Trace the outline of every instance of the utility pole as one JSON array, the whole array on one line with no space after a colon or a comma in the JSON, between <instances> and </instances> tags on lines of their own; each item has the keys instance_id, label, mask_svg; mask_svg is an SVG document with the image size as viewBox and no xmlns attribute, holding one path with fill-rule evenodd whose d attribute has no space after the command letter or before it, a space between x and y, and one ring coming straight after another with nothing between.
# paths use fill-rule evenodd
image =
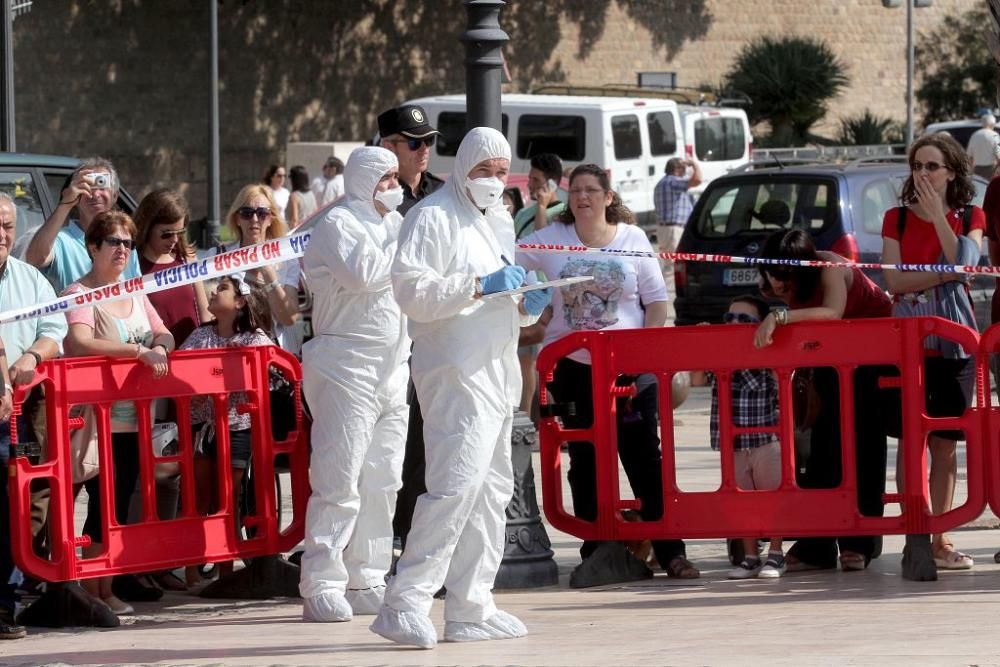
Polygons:
<instances>
[{"instance_id":1,"label":"utility pole","mask_svg":"<svg viewBox=\"0 0 1000 667\"><path fill-rule=\"evenodd\" d=\"M501 131L501 109L500 94L504 62L500 47L510 39L500 27L498 17L501 9L506 3L502 0L464 0L468 18L467 29L460 37L466 48L466 130L476 127L491 127Z\"/></svg>"},{"instance_id":2,"label":"utility pole","mask_svg":"<svg viewBox=\"0 0 1000 667\"><path fill-rule=\"evenodd\" d=\"M13 37L13 15L12 0L2 0L2 17L0 17L0 41L2 45L3 63L0 69L0 83L2 87L0 94L0 118L2 118L2 130L0 130L0 151L7 152L12 152L16 150L15 114L14 99Z\"/></svg>"},{"instance_id":3,"label":"utility pole","mask_svg":"<svg viewBox=\"0 0 1000 667\"><path fill-rule=\"evenodd\" d=\"M220 233L220 134L219 111L219 50L218 27L218 0L208 0L210 12L210 50L209 54L210 66L209 115L209 147L207 183L208 196L207 221L208 242L210 246L218 245Z\"/></svg>"},{"instance_id":4,"label":"utility pole","mask_svg":"<svg viewBox=\"0 0 1000 667\"><path fill-rule=\"evenodd\" d=\"M907 0L906 5L907 43L906 103L907 107L906 120L906 146L908 147L912 144L914 135L914 119L913 115L914 99L914 27L913 18L914 4L913 0Z\"/></svg>"}]
</instances>

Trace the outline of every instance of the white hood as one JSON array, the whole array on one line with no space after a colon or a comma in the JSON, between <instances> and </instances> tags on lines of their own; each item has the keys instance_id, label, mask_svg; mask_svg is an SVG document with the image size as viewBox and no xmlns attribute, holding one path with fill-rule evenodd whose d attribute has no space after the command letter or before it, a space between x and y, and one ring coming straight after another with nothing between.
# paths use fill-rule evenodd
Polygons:
<instances>
[{"instance_id":1,"label":"white hood","mask_svg":"<svg viewBox=\"0 0 1000 667\"><path fill-rule=\"evenodd\" d=\"M373 214L379 217L375 210L373 199L375 187L381 179L387 172L398 169L398 161L395 155L386 149L379 147L360 147L351 152L345 167L344 180L347 202L353 210L366 214Z\"/></svg>"},{"instance_id":2,"label":"white hood","mask_svg":"<svg viewBox=\"0 0 1000 667\"><path fill-rule=\"evenodd\" d=\"M501 158L511 161L511 150L510 145L502 133L492 128L484 127L477 127L469 131L463 139L456 153L454 170L447 184L453 191L456 201L464 200L470 207L475 207L466 190L465 183L469 173L477 164L485 160ZM500 208L505 210L501 199L493 208Z\"/></svg>"}]
</instances>

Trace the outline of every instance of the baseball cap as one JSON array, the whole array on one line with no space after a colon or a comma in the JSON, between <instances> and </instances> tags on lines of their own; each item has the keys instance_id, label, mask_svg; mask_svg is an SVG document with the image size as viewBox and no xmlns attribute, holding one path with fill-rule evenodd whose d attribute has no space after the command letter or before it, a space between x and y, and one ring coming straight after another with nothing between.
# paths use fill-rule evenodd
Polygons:
<instances>
[{"instance_id":1,"label":"baseball cap","mask_svg":"<svg viewBox=\"0 0 1000 667\"><path fill-rule=\"evenodd\" d=\"M394 134L399 134L411 138L419 139L440 133L428 123L426 114L423 108L417 105L405 105L400 107L389 109L378 116L379 135L383 138L388 137Z\"/></svg>"}]
</instances>

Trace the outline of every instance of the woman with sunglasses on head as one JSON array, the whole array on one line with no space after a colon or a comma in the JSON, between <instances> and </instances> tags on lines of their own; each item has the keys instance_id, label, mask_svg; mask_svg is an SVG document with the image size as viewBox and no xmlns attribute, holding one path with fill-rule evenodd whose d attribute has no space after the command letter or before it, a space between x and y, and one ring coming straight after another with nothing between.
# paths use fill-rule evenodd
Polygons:
<instances>
[{"instance_id":1,"label":"woman with sunglasses on head","mask_svg":"<svg viewBox=\"0 0 1000 667\"><path fill-rule=\"evenodd\" d=\"M189 219L189 208L183 196L166 188L151 192L143 198L135 212L134 220L137 228L136 243L141 271L144 275L179 266L196 260L195 250L187 241L187 226ZM204 283L195 283L149 294L149 299L174 337L176 344L180 345L200 323L211 319Z\"/></svg>"},{"instance_id":2,"label":"woman with sunglasses on head","mask_svg":"<svg viewBox=\"0 0 1000 667\"><path fill-rule=\"evenodd\" d=\"M756 330L754 344L759 348L772 344L776 329L796 322L887 317L891 316L891 305L885 293L857 267L832 267L818 268L759 265L763 296L784 302L785 307L772 309ZM882 494L885 486L886 442L885 410L880 407L883 398L878 386L878 376L891 374L891 370L879 367L861 367L854 373L856 462L859 511L866 516L883 516ZM801 488L831 488L841 484L839 389L837 372L828 368L813 369L813 381L821 406L810 431L810 454L804 473L798 476L797 483ZM865 570L875 552L876 542L873 536L801 539L789 550L786 560L789 571L836 567L838 544L840 551L840 565L844 571ZM848 260L833 252L817 251L809 233L800 228L772 233L765 243L761 256L769 259L820 260L840 263Z\"/></svg>"},{"instance_id":3,"label":"woman with sunglasses on head","mask_svg":"<svg viewBox=\"0 0 1000 667\"><path fill-rule=\"evenodd\" d=\"M664 326L667 313L667 293L657 259L617 256L570 255L518 253L517 262L527 270L542 271L550 280L575 276L593 276L595 280L569 285L555 291L551 305L553 314L545 332L544 346L575 331ZM607 172L596 164L577 165L569 177L569 208L554 218L554 223L522 239L525 244L551 244L649 252L653 250L643 230L636 225L632 212L624 206L618 194L611 189ZM657 385L652 374L621 380L637 386L638 394L630 400L618 400L618 451L636 497L640 499L642 520L658 520L663 514L661 463L657 422ZM548 389L558 403L576 403L576 415L562 418L566 428L589 428L593 422L590 354L582 349L560 361ZM586 520L597 519L595 447L587 441L569 444L570 468L568 474L575 515ZM701 574L687 558L683 540L662 540L651 543L658 563L673 578L697 578ZM610 582L601 579L600 555L596 561L588 560L602 543L587 540L580 549L584 562L575 572L570 585L584 586ZM610 545L601 550L606 557Z\"/></svg>"},{"instance_id":4,"label":"woman with sunglasses on head","mask_svg":"<svg viewBox=\"0 0 1000 667\"><path fill-rule=\"evenodd\" d=\"M130 298L107 302L99 301L93 306L67 312L69 331L64 343L66 356L106 356L138 360L150 369L153 380L164 377L168 371L168 355L174 348L173 337L145 295L137 293ZM131 256L136 229L128 215L120 211L110 211L97 215L87 229L85 241L93 266L80 280L68 286L63 295L73 294L119 282ZM112 438L115 514L119 525L127 524L129 504L139 473L139 462L136 406L130 400L113 403L110 411ZM103 550L103 531L100 507L100 475L84 482L89 497L87 518L82 532L93 542L82 550L85 557L98 556ZM102 600L117 614L129 614L134 610L113 594L111 576L84 580L83 586L89 593Z\"/></svg>"},{"instance_id":5,"label":"woman with sunglasses on head","mask_svg":"<svg viewBox=\"0 0 1000 667\"><path fill-rule=\"evenodd\" d=\"M285 186L287 179L287 174L285 168L279 165L271 165L263 177L262 181L271 191L279 213L280 217L284 218L291 193Z\"/></svg>"},{"instance_id":6,"label":"woman with sunglasses on head","mask_svg":"<svg viewBox=\"0 0 1000 667\"><path fill-rule=\"evenodd\" d=\"M220 247L219 252L228 252L241 247L251 246L283 236L288 232L271 192L267 187L257 184L252 184L244 187L237 195L227 215L227 224L237 237L238 241ZM274 334L281 344L283 335L299 317L298 300L298 288L300 280L300 265L296 259L278 264L266 265L246 272L246 280L251 286L261 288L266 295L274 325Z\"/></svg>"},{"instance_id":7,"label":"woman with sunglasses on head","mask_svg":"<svg viewBox=\"0 0 1000 667\"><path fill-rule=\"evenodd\" d=\"M903 206L885 213L882 230L884 263L933 263L973 265L979 262L979 250L985 226L985 215L982 209L971 205L975 190L966 153L950 135L939 133L920 137L909 150L910 175L904 184L900 199ZM971 404L975 385L975 363L971 357L949 358L937 350L925 349L925 399L927 414L932 417L961 416ZM886 270L885 275L886 287L893 296L897 316L914 309L915 304L941 301L949 291L971 313L971 303L967 289L949 290L946 283L967 281L965 274ZM938 431L929 436L930 467L929 480L931 506L934 514L946 513L952 506L957 473L956 446L963 433L956 431ZM947 534L933 536L931 548L935 564L939 569L970 569L974 559L955 549Z\"/></svg>"}]
</instances>

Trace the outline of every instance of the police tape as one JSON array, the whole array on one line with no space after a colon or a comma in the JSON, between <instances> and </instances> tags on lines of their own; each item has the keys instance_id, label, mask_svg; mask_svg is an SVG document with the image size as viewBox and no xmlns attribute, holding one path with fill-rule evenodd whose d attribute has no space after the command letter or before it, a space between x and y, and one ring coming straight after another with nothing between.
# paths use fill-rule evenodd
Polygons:
<instances>
[{"instance_id":1,"label":"police tape","mask_svg":"<svg viewBox=\"0 0 1000 667\"><path fill-rule=\"evenodd\" d=\"M87 306L130 298L139 294L150 294L265 266L295 260L302 256L311 238L309 231L244 247L138 277L60 297L50 301L0 313L0 324L36 318L55 313L63 313ZM734 264L792 266L817 268L850 266L864 269L995 275L1000 276L1000 266L968 266L941 264L889 264L816 260L777 259L701 253L672 253L552 244L516 244L516 251L528 254L546 253L599 255Z\"/></svg>"},{"instance_id":2,"label":"police tape","mask_svg":"<svg viewBox=\"0 0 1000 667\"><path fill-rule=\"evenodd\" d=\"M659 259L669 259L673 261L741 264L816 268L839 267L854 267L873 270L894 270L912 272L924 272L993 275L1000 276L1000 266L898 263L898 264L871 263L848 261L839 262L826 260L806 260L752 257L716 254L694 253L660 252L552 244L516 244L516 250L521 253L530 254L582 254Z\"/></svg>"},{"instance_id":3,"label":"police tape","mask_svg":"<svg viewBox=\"0 0 1000 667\"><path fill-rule=\"evenodd\" d=\"M309 231L244 247L138 277L56 298L50 301L0 313L0 324L36 318L56 313L64 313L83 307L130 298L140 294L150 294L265 266L293 260L301 257L311 238Z\"/></svg>"}]
</instances>

